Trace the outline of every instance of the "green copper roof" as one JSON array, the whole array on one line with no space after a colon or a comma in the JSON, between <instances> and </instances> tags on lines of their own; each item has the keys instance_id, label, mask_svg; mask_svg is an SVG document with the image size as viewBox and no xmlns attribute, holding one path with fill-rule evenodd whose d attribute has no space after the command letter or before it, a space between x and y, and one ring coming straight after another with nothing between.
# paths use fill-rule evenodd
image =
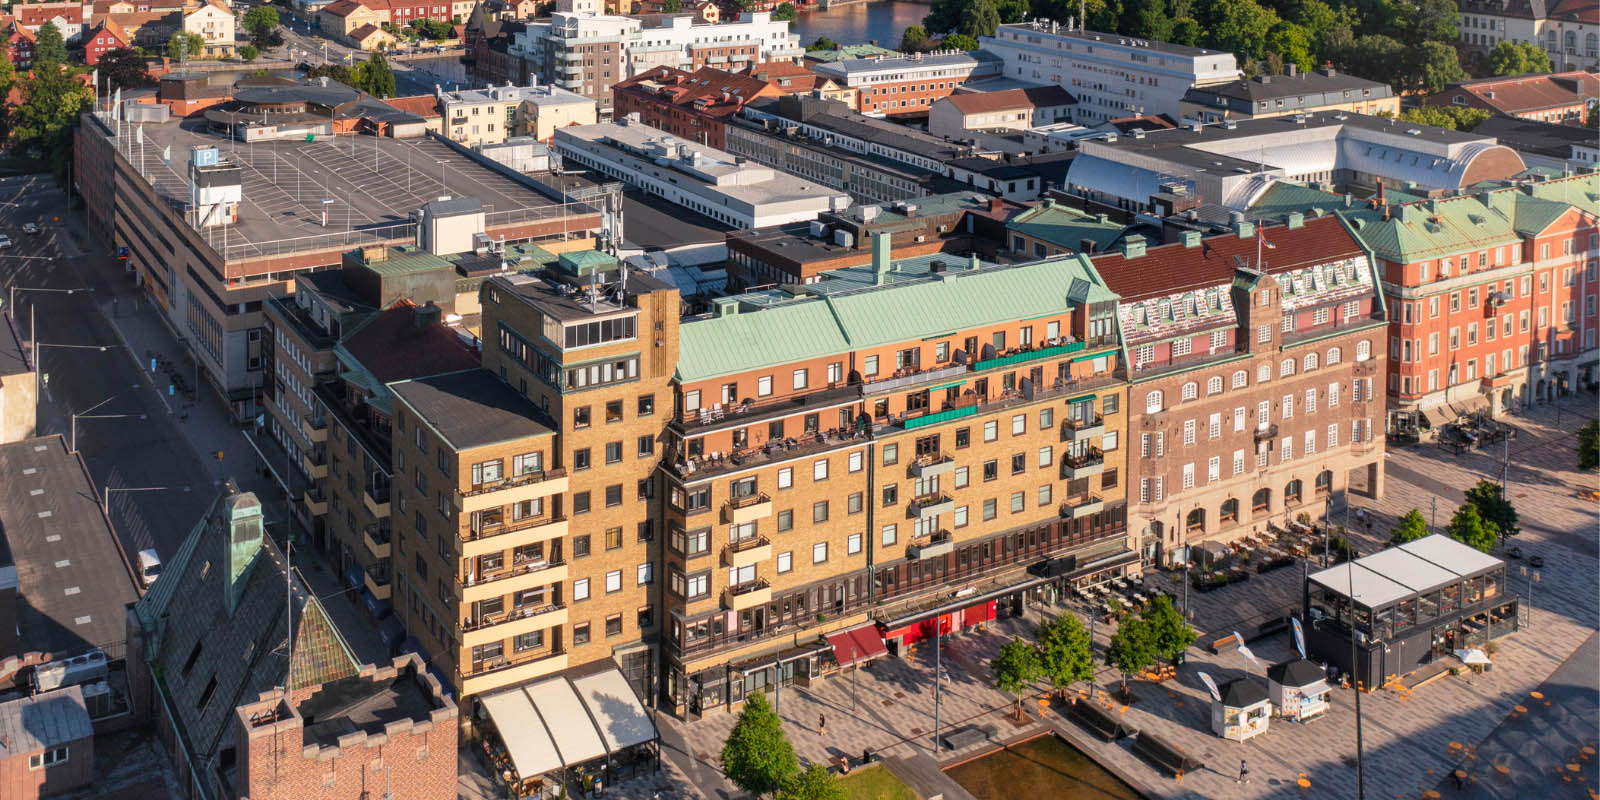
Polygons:
<instances>
[{"instance_id":1,"label":"green copper roof","mask_svg":"<svg viewBox=\"0 0 1600 800\"><path fill-rule=\"evenodd\" d=\"M443 269L454 269L454 262L448 258L431 253L414 245L387 247L384 259L364 262L365 266L381 276L397 276Z\"/></svg>"},{"instance_id":2,"label":"green copper roof","mask_svg":"<svg viewBox=\"0 0 1600 800\"><path fill-rule=\"evenodd\" d=\"M617 259L605 253L594 250L586 250L563 253L559 258L559 262L562 269L574 275L586 275L592 273L615 269L617 265Z\"/></svg>"},{"instance_id":3,"label":"green copper roof","mask_svg":"<svg viewBox=\"0 0 1600 800\"><path fill-rule=\"evenodd\" d=\"M950 256L950 270L923 279L801 297L748 311L684 321L681 328L677 379L687 382L824 357L864 348L951 334L960 330L1064 312L1080 303L1116 300L1087 259L1067 257L1019 265L964 268L968 261ZM730 305L754 306L730 297Z\"/></svg>"},{"instance_id":4,"label":"green copper roof","mask_svg":"<svg viewBox=\"0 0 1600 800\"><path fill-rule=\"evenodd\" d=\"M1007 226L1009 230L1076 252L1085 239L1093 241L1095 253L1110 250L1126 231L1126 226L1106 220L1103 215L1095 216L1060 205L1048 204L1025 211L1013 218Z\"/></svg>"},{"instance_id":5,"label":"green copper roof","mask_svg":"<svg viewBox=\"0 0 1600 800\"><path fill-rule=\"evenodd\" d=\"M870 44L852 44L842 46L837 49L829 50L817 50L807 51L805 55L807 59L823 63L845 60L870 58L879 55L893 57L901 55L899 52Z\"/></svg>"}]
</instances>

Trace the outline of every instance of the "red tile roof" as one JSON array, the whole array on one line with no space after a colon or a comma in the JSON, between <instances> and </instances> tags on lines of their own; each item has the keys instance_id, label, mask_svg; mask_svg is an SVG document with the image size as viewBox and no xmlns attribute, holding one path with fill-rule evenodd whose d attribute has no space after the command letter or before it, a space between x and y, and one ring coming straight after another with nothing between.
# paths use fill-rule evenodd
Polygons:
<instances>
[{"instance_id":1,"label":"red tile roof","mask_svg":"<svg viewBox=\"0 0 1600 800\"><path fill-rule=\"evenodd\" d=\"M336 0L322 8L320 13L325 13L337 17L345 17L359 9L365 7L363 3L356 2L355 0Z\"/></svg>"},{"instance_id":2,"label":"red tile roof","mask_svg":"<svg viewBox=\"0 0 1600 800\"><path fill-rule=\"evenodd\" d=\"M344 340L342 346L382 383L413 379L474 368L480 364L479 354L463 341L457 331L440 323L419 327L415 323L417 306L408 300L403 300L381 313Z\"/></svg>"},{"instance_id":3,"label":"red tile roof","mask_svg":"<svg viewBox=\"0 0 1600 800\"><path fill-rule=\"evenodd\" d=\"M964 114L989 113L1012 109L1047 107L1076 104L1076 100L1070 93L1058 86L1050 86L1024 89L1013 89L989 92L968 92L953 94L947 99Z\"/></svg>"},{"instance_id":4,"label":"red tile roof","mask_svg":"<svg viewBox=\"0 0 1600 800\"><path fill-rule=\"evenodd\" d=\"M1600 76L1579 70L1553 74L1535 74L1482 79L1450 85L1429 101L1436 104L1446 104L1452 96L1464 92L1471 94L1484 104L1507 115L1575 105L1600 94Z\"/></svg>"},{"instance_id":5,"label":"red tile roof","mask_svg":"<svg viewBox=\"0 0 1600 800\"><path fill-rule=\"evenodd\" d=\"M691 107L698 113L713 116L731 116L748 101L765 96L774 96L774 86L753 77L708 67L701 68L692 73L670 67L660 66L632 78L620 81L613 85L613 90L646 95L657 103Z\"/></svg>"},{"instance_id":6,"label":"red tile roof","mask_svg":"<svg viewBox=\"0 0 1600 800\"><path fill-rule=\"evenodd\" d=\"M1268 273L1278 273L1363 255L1364 251L1340 220L1331 216L1306 219L1303 226L1292 230L1280 224L1265 228L1263 242L1255 237L1241 238L1232 233L1203 238L1198 247L1185 247L1181 242L1149 247L1145 255L1129 259L1119 252L1093 256L1093 263L1110 289L1127 302L1226 284L1232 281L1236 267L1235 255L1247 265L1256 263L1258 245L1274 245L1260 251Z\"/></svg>"},{"instance_id":7,"label":"red tile roof","mask_svg":"<svg viewBox=\"0 0 1600 800\"><path fill-rule=\"evenodd\" d=\"M437 98L433 95L409 96L407 97L392 98L382 101L399 110L417 115L426 118L441 118L443 114L439 111Z\"/></svg>"}]
</instances>

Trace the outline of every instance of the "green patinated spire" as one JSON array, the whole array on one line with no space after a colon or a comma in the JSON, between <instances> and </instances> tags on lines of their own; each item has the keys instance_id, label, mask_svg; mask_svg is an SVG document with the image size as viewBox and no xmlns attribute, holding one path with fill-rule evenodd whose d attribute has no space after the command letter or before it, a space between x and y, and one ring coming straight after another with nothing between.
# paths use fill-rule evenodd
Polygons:
<instances>
[{"instance_id":1,"label":"green patinated spire","mask_svg":"<svg viewBox=\"0 0 1600 800\"><path fill-rule=\"evenodd\" d=\"M228 613L232 615L246 583L247 574L261 548L263 540L263 519L261 504L253 493L243 493L230 496L225 500L223 520L226 525L229 539L229 567L227 589Z\"/></svg>"}]
</instances>

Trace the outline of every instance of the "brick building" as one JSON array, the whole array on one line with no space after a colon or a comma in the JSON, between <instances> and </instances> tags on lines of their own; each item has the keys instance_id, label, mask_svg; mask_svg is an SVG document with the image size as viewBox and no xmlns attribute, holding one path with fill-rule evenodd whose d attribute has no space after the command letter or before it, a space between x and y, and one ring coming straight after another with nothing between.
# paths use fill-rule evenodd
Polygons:
<instances>
[{"instance_id":1,"label":"brick building","mask_svg":"<svg viewBox=\"0 0 1600 800\"><path fill-rule=\"evenodd\" d=\"M1590 112L1600 101L1600 76L1580 70L1551 74L1535 74L1485 78L1451 84L1425 100L1430 105L1480 108L1495 114L1530 120L1570 125L1585 125Z\"/></svg>"},{"instance_id":2,"label":"brick building","mask_svg":"<svg viewBox=\"0 0 1600 800\"><path fill-rule=\"evenodd\" d=\"M1003 63L983 51L938 51L900 56L877 56L868 58L840 60L816 64L812 70L840 85L857 91L855 110L863 113L876 112L888 115L927 114L935 103L951 95L960 87L970 82L1002 75Z\"/></svg>"},{"instance_id":3,"label":"brick building","mask_svg":"<svg viewBox=\"0 0 1600 800\"><path fill-rule=\"evenodd\" d=\"M1143 535L1143 556L1166 564L1188 560L1188 548L1203 541L1230 540L1264 531L1267 523L1281 524L1304 512L1318 517L1328 500L1355 484L1374 497L1382 494L1383 398L1375 393L1383 377L1383 306L1373 267L1359 241L1335 217L1306 221L1296 213L1284 225L1258 230L1249 222L1238 223L1235 233L1202 240L1198 232L1185 233L1181 242L1147 249L1138 237L1128 237L1121 251L1093 259L1110 289L1121 295L1121 325L1132 363L1128 410L1130 512Z\"/></svg>"},{"instance_id":4,"label":"brick building","mask_svg":"<svg viewBox=\"0 0 1600 800\"><path fill-rule=\"evenodd\" d=\"M692 72L663 66L613 84L613 113L618 117L637 112L642 123L690 141L723 149L725 123L750 101L764 97L776 97L786 93L764 80L708 67L699 68Z\"/></svg>"},{"instance_id":5,"label":"brick building","mask_svg":"<svg viewBox=\"0 0 1600 800\"><path fill-rule=\"evenodd\" d=\"M384 668L365 666L358 674L292 692L277 687L234 709L233 736L240 749L232 781L235 796L257 800L298 800L309 797L347 798L353 800L370 797L424 800L453 796L457 785L458 709L415 654L406 654Z\"/></svg>"},{"instance_id":6,"label":"brick building","mask_svg":"<svg viewBox=\"0 0 1600 800\"><path fill-rule=\"evenodd\" d=\"M108 53L118 49L131 48L135 39L114 19L107 17L86 37L84 45L84 59L86 64L95 65Z\"/></svg>"},{"instance_id":7,"label":"brick building","mask_svg":"<svg viewBox=\"0 0 1600 800\"><path fill-rule=\"evenodd\" d=\"M94 734L89 713L84 706L83 686L72 685L66 687L0 703L0 795L10 800L27 800L60 794L89 785L94 777Z\"/></svg>"}]
</instances>

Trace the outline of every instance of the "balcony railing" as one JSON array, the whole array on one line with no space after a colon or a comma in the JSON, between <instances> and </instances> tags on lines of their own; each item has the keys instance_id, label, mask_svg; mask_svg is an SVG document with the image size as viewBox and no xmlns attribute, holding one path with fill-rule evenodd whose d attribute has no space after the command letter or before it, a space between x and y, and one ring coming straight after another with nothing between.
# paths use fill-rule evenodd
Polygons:
<instances>
[{"instance_id":1,"label":"balcony railing","mask_svg":"<svg viewBox=\"0 0 1600 800\"><path fill-rule=\"evenodd\" d=\"M303 418L304 423L308 429L315 430L325 430L330 422L325 415L319 415L305 414Z\"/></svg>"},{"instance_id":2,"label":"balcony railing","mask_svg":"<svg viewBox=\"0 0 1600 800\"><path fill-rule=\"evenodd\" d=\"M1042 347L1031 350L1025 350L975 362L972 369L979 371L1065 355L1081 351L1087 348L1088 341L1073 341L1051 346Z\"/></svg>"},{"instance_id":3,"label":"balcony railing","mask_svg":"<svg viewBox=\"0 0 1600 800\"><path fill-rule=\"evenodd\" d=\"M747 508L758 505L762 503L770 501L770 497L766 494L754 494L732 498L727 501L727 506L731 509L740 509Z\"/></svg>"},{"instance_id":4,"label":"balcony railing","mask_svg":"<svg viewBox=\"0 0 1600 800\"><path fill-rule=\"evenodd\" d=\"M566 654L565 648L557 647L548 651L516 655L509 657L503 655L490 659L472 662L469 675L474 677L488 674L521 666L528 663L561 656Z\"/></svg>"},{"instance_id":5,"label":"balcony railing","mask_svg":"<svg viewBox=\"0 0 1600 800\"><path fill-rule=\"evenodd\" d=\"M732 597L736 597L756 592L770 588L770 584L768 580L764 578L759 578L743 583L729 586L727 590L728 594Z\"/></svg>"},{"instance_id":6,"label":"balcony railing","mask_svg":"<svg viewBox=\"0 0 1600 800\"><path fill-rule=\"evenodd\" d=\"M1080 455L1067 455L1062 463L1069 468L1076 469L1102 465L1104 461L1103 452L1097 448L1092 448L1087 452Z\"/></svg>"},{"instance_id":7,"label":"balcony railing","mask_svg":"<svg viewBox=\"0 0 1600 800\"><path fill-rule=\"evenodd\" d=\"M939 453L928 453L917 458L910 466L910 470L913 477L930 477L954 471L955 465L953 457Z\"/></svg>"},{"instance_id":8,"label":"balcony railing","mask_svg":"<svg viewBox=\"0 0 1600 800\"><path fill-rule=\"evenodd\" d=\"M530 528L566 521L565 515L549 515L512 520L508 522L501 522L482 524L461 534L461 541L473 541L523 530Z\"/></svg>"},{"instance_id":9,"label":"balcony railing","mask_svg":"<svg viewBox=\"0 0 1600 800\"><path fill-rule=\"evenodd\" d=\"M899 370L893 375L868 381L862 385L862 391L867 394L900 390L923 385L935 381L951 379L967 374L970 370L969 365L960 364L936 369L921 371L913 371Z\"/></svg>"},{"instance_id":10,"label":"balcony railing","mask_svg":"<svg viewBox=\"0 0 1600 800\"><path fill-rule=\"evenodd\" d=\"M485 615L476 619L468 618L463 620L463 631L474 631L497 625L505 624L537 616L566 608L565 604L559 603L551 603L546 605L516 608L496 614Z\"/></svg>"},{"instance_id":11,"label":"balcony railing","mask_svg":"<svg viewBox=\"0 0 1600 800\"><path fill-rule=\"evenodd\" d=\"M770 540L766 537L757 536L731 542L728 546L729 551L735 553L739 553L751 551L771 544Z\"/></svg>"},{"instance_id":12,"label":"balcony railing","mask_svg":"<svg viewBox=\"0 0 1600 800\"><path fill-rule=\"evenodd\" d=\"M391 542L392 532L390 524L388 520L367 525L364 529L364 534L376 544L381 545L386 545Z\"/></svg>"},{"instance_id":13,"label":"balcony railing","mask_svg":"<svg viewBox=\"0 0 1600 800\"><path fill-rule=\"evenodd\" d=\"M931 515L953 511L953 498L942 492L937 491L913 498L909 507L909 512L913 516Z\"/></svg>"},{"instance_id":14,"label":"balcony railing","mask_svg":"<svg viewBox=\"0 0 1600 800\"><path fill-rule=\"evenodd\" d=\"M558 479L566 476L566 469L550 469L526 473L501 479L497 481L480 484L464 492L458 492L458 499L477 496L489 493L542 482L546 480Z\"/></svg>"},{"instance_id":15,"label":"balcony railing","mask_svg":"<svg viewBox=\"0 0 1600 800\"><path fill-rule=\"evenodd\" d=\"M487 575L479 575L476 579L469 580L457 575L457 584L463 588L478 586L542 571L566 564L562 558L544 559L515 565L510 569Z\"/></svg>"},{"instance_id":16,"label":"balcony railing","mask_svg":"<svg viewBox=\"0 0 1600 800\"><path fill-rule=\"evenodd\" d=\"M954 543L953 534L949 531L941 529L933 533L920 537L914 538L907 548L907 557L916 560L924 560L939 557L954 551Z\"/></svg>"}]
</instances>

